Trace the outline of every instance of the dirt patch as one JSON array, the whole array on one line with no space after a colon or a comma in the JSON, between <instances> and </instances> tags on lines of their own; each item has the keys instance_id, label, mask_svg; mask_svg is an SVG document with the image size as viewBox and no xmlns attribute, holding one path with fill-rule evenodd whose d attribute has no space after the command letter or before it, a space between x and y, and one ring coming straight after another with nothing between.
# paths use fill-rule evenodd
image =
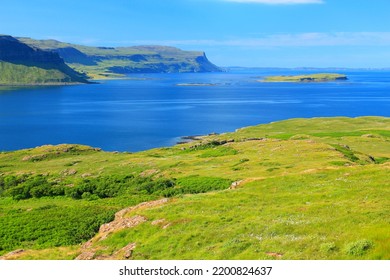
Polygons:
<instances>
[{"instance_id":1,"label":"dirt patch","mask_svg":"<svg viewBox=\"0 0 390 280\"><path fill-rule=\"evenodd\" d=\"M0 260L5 260L10 258L17 257L21 255L26 251L22 249L17 249L19 250L15 250L4 255L0 257Z\"/></svg>"},{"instance_id":2,"label":"dirt patch","mask_svg":"<svg viewBox=\"0 0 390 280\"><path fill-rule=\"evenodd\" d=\"M156 174L160 172L160 170L156 169L150 169L146 170L140 173L139 175L142 177L149 177Z\"/></svg>"},{"instance_id":3,"label":"dirt patch","mask_svg":"<svg viewBox=\"0 0 390 280\"><path fill-rule=\"evenodd\" d=\"M139 215L129 218L124 218L116 219L113 221L109 223L105 224L102 225L99 230L100 238L99 240L104 240L110 233L127 228L131 228L136 226L147 221L148 220L144 217Z\"/></svg>"},{"instance_id":4,"label":"dirt patch","mask_svg":"<svg viewBox=\"0 0 390 280\"><path fill-rule=\"evenodd\" d=\"M99 249L92 247L95 243L100 241L106 239L108 235L112 233L123 229L130 228L134 227L147 221L146 217L140 215L136 215L128 217L131 213L137 210L146 209L156 207L164 204L170 201L166 198L158 200L140 203L138 205L126 208L119 211L115 214L115 218L112 222L104 224L101 226L97 235L85 243L81 247L81 252L77 258L76 256L76 260L108 259L127 259L131 258L133 251L136 245L135 243L131 243L115 252L110 255L102 255L96 256L96 251Z\"/></svg>"},{"instance_id":5,"label":"dirt patch","mask_svg":"<svg viewBox=\"0 0 390 280\"><path fill-rule=\"evenodd\" d=\"M243 181L244 180L241 180L233 182L229 188L230 189L234 189L238 188Z\"/></svg>"},{"instance_id":6,"label":"dirt patch","mask_svg":"<svg viewBox=\"0 0 390 280\"><path fill-rule=\"evenodd\" d=\"M94 259L95 252L93 251L84 251L86 252L82 252L78 257L77 255L76 260L90 260Z\"/></svg>"},{"instance_id":7,"label":"dirt patch","mask_svg":"<svg viewBox=\"0 0 390 280\"><path fill-rule=\"evenodd\" d=\"M128 245L117 251L115 255L114 254L114 259L119 259L117 258L123 259L127 259L131 258L133 251L136 247L136 243L129 243Z\"/></svg>"},{"instance_id":8,"label":"dirt patch","mask_svg":"<svg viewBox=\"0 0 390 280\"><path fill-rule=\"evenodd\" d=\"M266 255L274 257L279 259L282 258L283 255L279 253L273 252L267 252Z\"/></svg>"}]
</instances>

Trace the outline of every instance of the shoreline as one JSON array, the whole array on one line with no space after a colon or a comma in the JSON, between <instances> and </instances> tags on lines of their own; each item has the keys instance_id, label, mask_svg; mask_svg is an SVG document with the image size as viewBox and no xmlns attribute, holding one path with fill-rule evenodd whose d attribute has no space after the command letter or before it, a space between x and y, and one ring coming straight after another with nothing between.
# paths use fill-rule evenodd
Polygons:
<instances>
[{"instance_id":1,"label":"shoreline","mask_svg":"<svg viewBox=\"0 0 390 280\"><path fill-rule=\"evenodd\" d=\"M88 81L88 83L74 82L76 83L39 83L21 84L0 84L0 89L3 87L33 87L54 86L65 86L76 85L95 84L99 84L98 82Z\"/></svg>"},{"instance_id":2,"label":"shoreline","mask_svg":"<svg viewBox=\"0 0 390 280\"><path fill-rule=\"evenodd\" d=\"M297 118L290 118L282 120L256 124L257 125L243 126L238 128L233 131L229 131L218 133L213 132L208 134L200 135L194 135L180 136L172 138L172 144L168 145L162 145L140 150L134 150L108 149L83 143L58 143L56 144L48 143L31 147L25 147L13 149L0 149L0 154L10 153L25 150L30 150L45 146L74 145L87 146L94 149L98 149L103 152L112 153L136 153L148 151L155 149L170 147L168 148L173 147L177 145L186 144L197 141L201 141L208 137L213 136L222 136L224 139L224 135L253 127L264 125L269 125L278 123L283 122L295 121L300 120L307 120L323 119L324 121L328 120L337 119L350 119L373 118L390 119L390 116L378 115L364 115L360 116L354 117L343 116L321 117ZM249 140L260 140L257 138L251 138L250 136Z\"/></svg>"}]
</instances>

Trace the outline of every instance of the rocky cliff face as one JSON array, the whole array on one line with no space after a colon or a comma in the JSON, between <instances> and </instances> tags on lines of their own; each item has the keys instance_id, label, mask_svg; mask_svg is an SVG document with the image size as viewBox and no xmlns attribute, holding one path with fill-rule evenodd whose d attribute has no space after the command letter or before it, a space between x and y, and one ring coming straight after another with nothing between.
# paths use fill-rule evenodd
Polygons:
<instances>
[{"instance_id":1,"label":"rocky cliff face","mask_svg":"<svg viewBox=\"0 0 390 280\"><path fill-rule=\"evenodd\" d=\"M76 67L84 69L83 71L95 73L97 72L126 74L129 73L159 73L182 72L221 72L222 69L211 63L206 56L204 52L194 51L184 51L174 47L162 46L145 46L123 47L114 48L108 47L90 47L70 44L52 40L35 40L28 38L19 38L28 45L46 49L57 53L63 58L65 62Z\"/></svg>"},{"instance_id":2,"label":"rocky cliff face","mask_svg":"<svg viewBox=\"0 0 390 280\"><path fill-rule=\"evenodd\" d=\"M1 35L0 38L0 61L12 64L30 67L36 67L40 69L51 70L57 70L66 76L65 82L69 83L76 82L87 83L85 76L75 71L65 64L63 59L55 52L41 50L41 49L29 46L21 42L17 39L11 36Z\"/></svg>"},{"instance_id":3,"label":"rocky cliff face","mask_svg":"<svg viewBox=\"0 0 390 280\"><path fill-rule=\"evenodd\" d=\"M75 63L88 66L98 65L100 62L119 61L126 65L115 65L107 67L107 70L113 73L123 74L134 73L167 73L190 72L219 72L222 70L210 62L204 53L194 52L185 52L181 50L173 48L176 51L168 52L166 51L167 47L153 47L153 50L143 47L141 51L148 51L152 53L134 54L129 55L121 54L116 54L117 50L121 53L121 48L116 49L112 48L112 53L101 55L87 55L75 48L69 47L57 49L52 50L59 53L66 63Z\"/></svg>"}]
</instances>

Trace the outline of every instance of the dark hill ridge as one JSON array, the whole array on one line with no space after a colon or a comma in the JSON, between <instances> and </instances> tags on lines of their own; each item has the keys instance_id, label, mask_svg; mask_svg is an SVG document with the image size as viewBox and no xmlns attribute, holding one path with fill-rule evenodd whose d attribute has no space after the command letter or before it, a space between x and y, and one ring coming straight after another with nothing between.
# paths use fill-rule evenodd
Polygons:
<instances>
[{"instance_id":1,"label":"dark hill ridge","mask_svg":"<svg viewBox=\"0 0 390 280\"><path fill-rule=\"evenodd\" d=\"M109 47L91 47L66 43L54 40L36 40L29 38L19 38L19 40L33 47L56 52L69 64L76 69L87 73L93 77L98 78L112 74L145 73L197 72L219 72L223 70L211 63L207 58L204 52L194 51L184 51L177 48L165 46L149 46L119 47L115 48Z\"/></svg>"},{"instance_id":2,"label":"dark hill ridge","mask_svg":"<svg viewBox=\"0 0 390 280\"><path fill-rule=\"evenodd\" d=\"M59 55L53 52L49 52L34 48L22 43L16 39L10 36L0 36L0 60L12 63L28 65L28 64L36 66L42 66L46 67L51 64L57 64L63 62Z\"/></svg>"},{"instance_id":3,"label":"dark hill ridge","mask_svg":"<svg viewBox=\"0 0 390 280\"><path fill-rule=\"evenodd\" d=\"M78 73L63 62L65 61L60 57L58 53L44 50L24 44L14 37L5 35L0 35L0 84L5 85L32 84L41 84L82 83L87 83L85 75Z\"/></svg>"}]
</instances>

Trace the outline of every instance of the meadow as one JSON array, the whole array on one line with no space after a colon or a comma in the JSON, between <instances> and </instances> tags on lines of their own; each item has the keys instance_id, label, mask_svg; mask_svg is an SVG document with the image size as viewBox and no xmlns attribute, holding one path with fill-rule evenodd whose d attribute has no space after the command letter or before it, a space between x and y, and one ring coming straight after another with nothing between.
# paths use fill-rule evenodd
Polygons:
<instances>
[{"instance_id":1,"label":"meadow","mask_svg":"<svg viewBox=\"0 0 390 280\"><path fill-rule=\"evenodd\" d=\"M83 256L87 259L390 259L390 185L387 174L390 168L390 119L378 117L340 118L295 119L239 129L235 132L203 137L193 142L135 153L105 152L95 148L79 145L44 146L31 149L0 153L0 255L6 259L74 259Z\"/></svg>"}]
</instances>

